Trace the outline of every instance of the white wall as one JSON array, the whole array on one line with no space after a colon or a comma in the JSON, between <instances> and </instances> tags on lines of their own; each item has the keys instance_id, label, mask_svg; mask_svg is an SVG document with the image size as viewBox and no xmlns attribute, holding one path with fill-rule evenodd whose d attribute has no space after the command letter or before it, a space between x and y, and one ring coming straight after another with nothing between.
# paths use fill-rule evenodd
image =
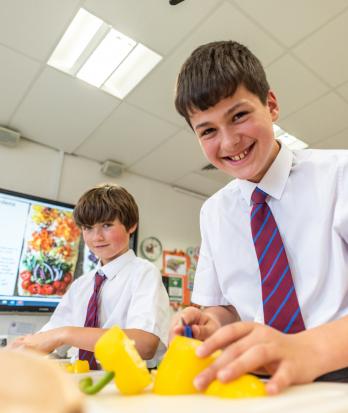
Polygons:
<instances>
[{"instance_id":1,"label":"white wall","mask_svg":"<svg viewBox=\"0 0 348 413\"><path fill-rule=\"evenodd\" d=\"M0 145L0 187L7 189L75 204L81 194L94 185L107 182L119 183L132 193L138 204L140 211L140 216L138 246L145 237L154 236L161 240L164 249L185 249L190 246L196 246L200 244L199 224L199 211L203 201L193 197L175 192L170 186L133 174L124 172L122 176L116 179L107 177L100 173L100 166L97 162L74 156L61 153L57 151L23 139L17 148L10 148ZM11 321L33 323L38 329L45 321L48 316L12 315L0 314L0 334L6 334ZM160 258L155 264L161 269Z\"/></svg>"}]
</instances>

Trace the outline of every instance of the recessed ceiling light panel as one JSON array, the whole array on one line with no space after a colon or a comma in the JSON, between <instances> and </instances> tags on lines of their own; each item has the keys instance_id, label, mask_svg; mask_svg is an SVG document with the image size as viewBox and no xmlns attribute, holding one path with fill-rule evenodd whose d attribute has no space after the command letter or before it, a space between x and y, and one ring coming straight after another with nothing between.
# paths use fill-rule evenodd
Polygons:
<instances>
[{"instance_id":1,"label":"recessed ceiling light panel","mask_svg":"<svg viewBox=\"0 0 348 413\"><path fill-rule=\"evenodd\" d=\"M51 66L70 74L94 86L98 87L119 98L124 98L158 63L163 58L150 49L119 32L97 17L81 8L70 25L47 63Z\"/></svg>"},{"instance_id":2,"label":"recessed ceiling light panel","mask_svg":"<svg viewBox=\"0 0 348 413\"><path fill-rule=\"evenodd\" d=\"M103 24L102 20L81 8L67 29L47 63L49 65L68 73L79 57L100 28Z\"/></svg>"},{"instance_id":3,"label":"recessed ceiling light panel","mask_svg":"<svg viewBox=\"0 0 348 413\"><path fill-rule=\"evenodd\" d=\"M139 43L129 55L115 71L105 83L102 88L104 90L121 99L122 99L146 76L159 62L162 58L161 56Z\"/></svg>"},{"instance_id":4,"label":"recessed ceiling light panel","mask_svg":"<svg viewBox=\"0 0 348 413\"><path fill-rule=\"evenodd\" d=\"M79 72L77 73L77 77L99 88L105 81L109 77L135 46L136 42L113 29L112 29L91 55Z\"/></svg>"}]
</instances>

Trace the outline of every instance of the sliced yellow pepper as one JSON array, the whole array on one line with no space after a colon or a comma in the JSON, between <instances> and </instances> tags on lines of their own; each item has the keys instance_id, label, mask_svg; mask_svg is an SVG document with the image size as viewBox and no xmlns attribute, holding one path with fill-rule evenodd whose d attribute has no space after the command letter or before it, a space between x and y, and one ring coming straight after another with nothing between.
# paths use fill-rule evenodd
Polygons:
<instances>
[{"instance_id":1,"label":"sliced yellow pepper","mask_svg":"<svg viewBox=\"0 0 348 413\"><path fill-rule=\"evenodd\" d=\"M221 352L216 352L212 355L206 358L198 358L195 353L197 348L202 342L198 340L182 336L176 336L172 341L158 369L156 376L153 390L155 394L164 395L193 394L198 392L194 386L193 381L195 377L212 363Z\"/></svg>"},{"instance_id":2,"label":"sliced yellow pepper","mask_svg":"<svg viewBox=\"0 0 348 413\"><path fill-rule=\"evenodd\" d=\"M216 396L224 398L244 398L265 396L266 394L265 384L261 380L256 377L248 374L242 376L235 380L225 383L223 383L218 380L214 380L208 387L205 392L206 395L212 396Z\"/></svg>"},{"instance_id":3,"label":"sliced yellow pepper","mask_svg":"<svg viewBox=\"0 0 348 413\"><path fill-rule=\"evenodd\" d=\"M88 372L90 371L89 364L87 360L77 360L73 363L67 364L65 366L66 371L70 373L83 373Z\"/></svg>"},{"instance_id":4,"label":"sliced yellow pepper","mask_svg":"<svg viewBox=\"0 0 348 413\"><path fill-rule=\"evenodd\" d=\"M144 360L142 360L134 344L133 340L129 339L122 329L115 326L108 330L97 342L95 346L95 356L105 371L111 372L115 372L115 383L121 393L127 395L138 394L151 383L151 376L147 368Z\"/></svg>"}]
</instances>

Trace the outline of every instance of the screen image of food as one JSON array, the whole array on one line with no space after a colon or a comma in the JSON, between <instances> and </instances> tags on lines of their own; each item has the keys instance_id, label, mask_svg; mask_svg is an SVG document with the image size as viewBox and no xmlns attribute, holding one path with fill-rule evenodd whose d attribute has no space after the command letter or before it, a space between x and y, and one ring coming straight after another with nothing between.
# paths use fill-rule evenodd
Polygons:
<instances>
[{"instance_id":1,"label":"screen image of food","mask_svg":"<svg viewBox=\"0 0 348 413\"><path fill-rule=\"evenodd\" d=\"M32 204L30 207L24 240L24 244L20 261L20 271L17 280L17 291L19 296L31 296L35 295L52 296L60 296L64 294L72 281L75 270L78 257L78 250L80 238L80 231L74 222L71 211L56 207L50 207L38 204Z\"/></svg>"}]
</instances>

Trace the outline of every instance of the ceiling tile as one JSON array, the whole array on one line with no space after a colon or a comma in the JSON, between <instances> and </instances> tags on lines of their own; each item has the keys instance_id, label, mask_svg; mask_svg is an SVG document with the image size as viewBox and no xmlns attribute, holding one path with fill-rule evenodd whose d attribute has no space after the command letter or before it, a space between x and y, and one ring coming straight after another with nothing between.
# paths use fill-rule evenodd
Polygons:
<instances>
[{"instance_id":1,"label":"ceiling tile","mask_svg":"<svg viewBox=\"0 0 348 413\"><path fill-rule=\"evenodd\" d=\"M332 86L336 86L348 80L348 58L347 49L348 27L348 12L345 12L308 38L295 48L293 51L304 63L313 68L314 71L320 75L322 79Z\"/></svg>"},{"instance_id":2,"label":"ceiling tile","mask_svg":"<svg viewBox=\"0 0 348 413\"><path fill-rule=\"evenodd\" d=\"M0 0L0 35L1 43L11 47L41 61L46 61L55 47L64 31L77 11L78 0L62 0L58 1L54 0Z\"/></svg>"},{"instance_id":3,"label":"ceiling tile","mask_svg":"<svg viewBox=\"0 0 348 413\"><path fill-rule=\"evenodd\" d=\"M12 119L11 124L20 130L24 136L35 141L60 149L66 152L72 152L115 108L120 103L117 99L77 79L51 68L47 67L40 76Z\"/></svg>"},{"instance_id":4,"label":"ceiling tile","mask_svg":"<svg viewBox=\"0 0 348 413\"><path fill-rule=\"evenodd\" d=\"M204 169L204 171L201 167L201 169L196 171L197 174L204 177L214 181L220 184L224 185L231 181L233 178L222 171L218 169Z\"/></svg>"},{"instance_id":5,"label":"ceiling tile","mask_svg":"<svg viewBox=\"0 0 348 413\"><path fill-rule=\"evenodd\" d=\"M342 131L338 134L331 137L325 140L318 142L314 144L313 145L314 148L329 149L344 149L348 150L348 128L343 131Z\"/></svg>"},{"instance_id":6,"label":"ceiling tile","mask_svg":"<svg viewBox=\"0 0 348 413\"><path fill-rule=\"evenodd\" d=\"M334 93L330 93L296 113L279 122L280 127L304 141L310 144L326 139L342 130L348 126L348 103Z\"/></svg>"},{"instance_id":7,"label":"ceiling tile","mask_svg":"<svg viewBox=\"0 0 348 413\"><path fill-rule=\"evenodd\" d=\"M234 7L230 4L224 2L221 6L204 21L199 26L172 55L165 60L128 96L126 100L155 114L164 119L174 122L179 125L183 125L181 118L176 114L173 101L174 97L174 89L177 75L182 65L196 47L202 44L217 40L230 39L237 39L251 48L266 65L281 55L283 52L282 48L271 38L249 20Z\"/></svg>"},{"instance_id":8,"label":"ceiling tile","mask_svg":"<svg viewBox=\"0 0 348 413\"><path fill-rule=\"evenodd\" d=\"M161 145L146 157L142 159L130 168L130 172L132 172L164 182L171 183L179 178L204 166L207 162L199 146L197 139L193 133L189 133L183 130L174 136Z\"/></svg>"},{"instance_id":9,"label":"ceiling tile","mask_svg":"<svg viewBox=\"0 0 348 413\"><path fill-rule=\"evenodd\" d=\"M215 180L213 180L196 173L191 173L179 179L173 183L176 186L190 190L208 196L210 196L216 192L224 186L224 184L220 183Z\"/></svg>"},{"instance_id":10,"label":"ceiling tile","mask_svg":"<svg viewBox=\"0 0 348 413\"><path fill-rule=\"evenodd\" d=\"M291 46L312 32L320 27L347 7L347 0L294 0L290 1L268 0L257 1L253 0L232 0L260 25L275 36L281 42L287 46Z\"/></svg>"},{"instance_id":11,"label":"ceiling tile","mask_svg":"<svg viewBox=\"0 0 348 413\"><path fill-rule=\"evenodd\" d=\"M122 103L116 109L78 148L75 153L81 155L100 161L111 159L127 165L134 163L135 161L151 152L155 147L178 131L178 127L172 125L126 103Z\"/></svg>"},{"instance_id":12,"label":"ceiling tile","mask_svg":"<svg viewBox=\"0 0 348 413\"><path fill-rule=\"evenodd\" d=\"M0 107L0 125L7 125L13 112L19 103L40 68L40 64L26 57L0 45L0 65L1 69L0 84L0 92L2 103Z\"/></svg>"},{"instance_id":13,"label":"ceiling tile","mask_svg":"<svg viewBox=\"0 0 348 413\"><path fill-rule=\"evenodd\" d=\"M148 0L144 1L134 0L119 0L115 2L114 0L86 0L84 5L87 9L109 23L117 30L142 43L160 54L165 55L169 53L172 49L185 40L196 25L200 24L201 20L211 13L211 12L221 0L190 0L174 7L169 4L169 0Z\"/></svg>"},{"instance_id":14,"label":"ceiling tile","mask_svg":"<svg viewBox=\"0 0 348 413\"><path fill-rule=\"evenodd\" d=\"M268 79L272 89L274 90L280 104L280 115L282 118L296 111L325 93L329 88L300 63L292 57L287 55L278 60L267 68Z\"/></svg>"},{"instance_id":15,"label":"ceiling tile","mask_svg":"<svg viewBox=\"0 0 348 413\"><path fill-rule=\"evenodd\" d=\"M348 103L348 82L347 82L341 86L338 89L337 87L337 91Z\"/></svg>"}]
</instances>

